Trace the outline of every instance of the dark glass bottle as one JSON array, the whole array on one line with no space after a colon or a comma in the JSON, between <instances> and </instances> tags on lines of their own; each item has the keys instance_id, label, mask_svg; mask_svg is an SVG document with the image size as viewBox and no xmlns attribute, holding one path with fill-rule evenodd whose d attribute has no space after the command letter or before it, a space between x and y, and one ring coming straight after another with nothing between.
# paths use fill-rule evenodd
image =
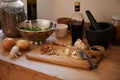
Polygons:
<instances>
[{"instance_id":1,"label":"dark glass bottle","mask_svg":"<svg viewBox=\"0 0 120 80\"><path fill-rule=\"evenodd\" d=\"M83 40L83 35L84 23L84 19L82 13L80 13L80 2L79 1L75 1L74 3L75 11L72 16L71 19L71 31L72 43L70 44L74 45L74 44L78 38L82 40Z\"/></svg>"},{"instance_id":2,"label":"dark glass bottle","mask_svg":"<svg viewBox=\"0 0 120 80\"><path fill-rule=\"evenodd\" d=\"M32 20L37 19L37 0L27 0L27 18L28 20Z\"/></svg>"}]
</instances>

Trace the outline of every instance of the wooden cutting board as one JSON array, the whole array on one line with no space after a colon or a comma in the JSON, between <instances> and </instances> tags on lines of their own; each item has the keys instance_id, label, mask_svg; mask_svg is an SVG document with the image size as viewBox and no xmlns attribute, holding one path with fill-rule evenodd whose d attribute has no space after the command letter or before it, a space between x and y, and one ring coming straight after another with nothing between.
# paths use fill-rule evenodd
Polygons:
<instances>
[{"instance_id":1,"label":"wooden cutting board","mask_svg":"<svg viewBox=\"0 0 120 80\"><path fill-rule=\"evenodd\" d=\"M65 53L65 51L66 47L58 45L55 45L50 43L46 43L38 46L34 46L34 48L32 48L32 49L29 53L28 52L26 56L28 60L29 59L36 60L44 62L51 63L59 65L71 67L76 68L86 69L90 69L90 65L87 60L83 59L80 58L78 53L78 56L77 54L78 59L76 59L70 56L66 56ZM46 52L47 48L52 48L53 51L54 49L55 55L54 53L50 54L49 54L42 52L41 53L41 49L43 49L44 47ZM102 57L100 57L95 59L94 58L94 62L98 63Z\"/></svg>"}]
</instances>

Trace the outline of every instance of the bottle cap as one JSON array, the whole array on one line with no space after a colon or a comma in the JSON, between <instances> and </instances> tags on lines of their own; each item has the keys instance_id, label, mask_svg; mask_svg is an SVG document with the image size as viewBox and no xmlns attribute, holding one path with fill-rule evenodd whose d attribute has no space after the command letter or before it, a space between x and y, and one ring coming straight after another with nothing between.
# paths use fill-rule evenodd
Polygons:
<instances>
[{"instance_id":1,"label":"bottle cap","mask_svg":"<svg viewBox=\"0 0 120 80\"><path fill-rule=\"evenodd\" d=\"M75 1L74 4L76 6L80 6L80 1Z\"/></svg>"},{"instance_id":2,"label":"bottle cap","mask_svg":"<svg viewBox=\"0 0 120 80\"><path fill-rule=\"evenodd\" d=\"M75 7L75 11L80 11L80 1L75 1L74 3Z\"/></svg>"}]
</instances>

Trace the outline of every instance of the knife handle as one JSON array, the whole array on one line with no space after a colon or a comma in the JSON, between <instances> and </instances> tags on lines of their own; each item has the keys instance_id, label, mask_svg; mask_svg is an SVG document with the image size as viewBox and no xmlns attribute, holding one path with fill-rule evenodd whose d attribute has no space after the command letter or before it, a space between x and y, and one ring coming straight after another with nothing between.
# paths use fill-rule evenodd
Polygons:
<instances>
[{"instance_id":1,"label":"knife handle","mask_svg":"<svg viewBox=\"0 0 120 80\"><path fill-rule=\"evenodd\" d=\"M90 64L92 70L93 69L97 68L97 63L93 62L88 56L87 59Z\"/></svg>"}]
</instances>

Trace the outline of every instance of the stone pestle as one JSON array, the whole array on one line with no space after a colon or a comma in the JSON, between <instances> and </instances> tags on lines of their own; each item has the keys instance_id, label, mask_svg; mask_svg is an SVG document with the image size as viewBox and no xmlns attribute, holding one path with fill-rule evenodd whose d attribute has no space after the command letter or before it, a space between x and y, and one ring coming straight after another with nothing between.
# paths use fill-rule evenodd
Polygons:
<instances>
[{"instance_id":1,"label":"stone pestle","mask_svg":"<svg viewBox=\"0 0 120 80\"><path fill-rule=\"evenodd\" d=\"M97 22L89 10L87 10L86 13L91 24L93 29L96 30L101 30L101 27Z\"/></svg>"}]
</instances>

